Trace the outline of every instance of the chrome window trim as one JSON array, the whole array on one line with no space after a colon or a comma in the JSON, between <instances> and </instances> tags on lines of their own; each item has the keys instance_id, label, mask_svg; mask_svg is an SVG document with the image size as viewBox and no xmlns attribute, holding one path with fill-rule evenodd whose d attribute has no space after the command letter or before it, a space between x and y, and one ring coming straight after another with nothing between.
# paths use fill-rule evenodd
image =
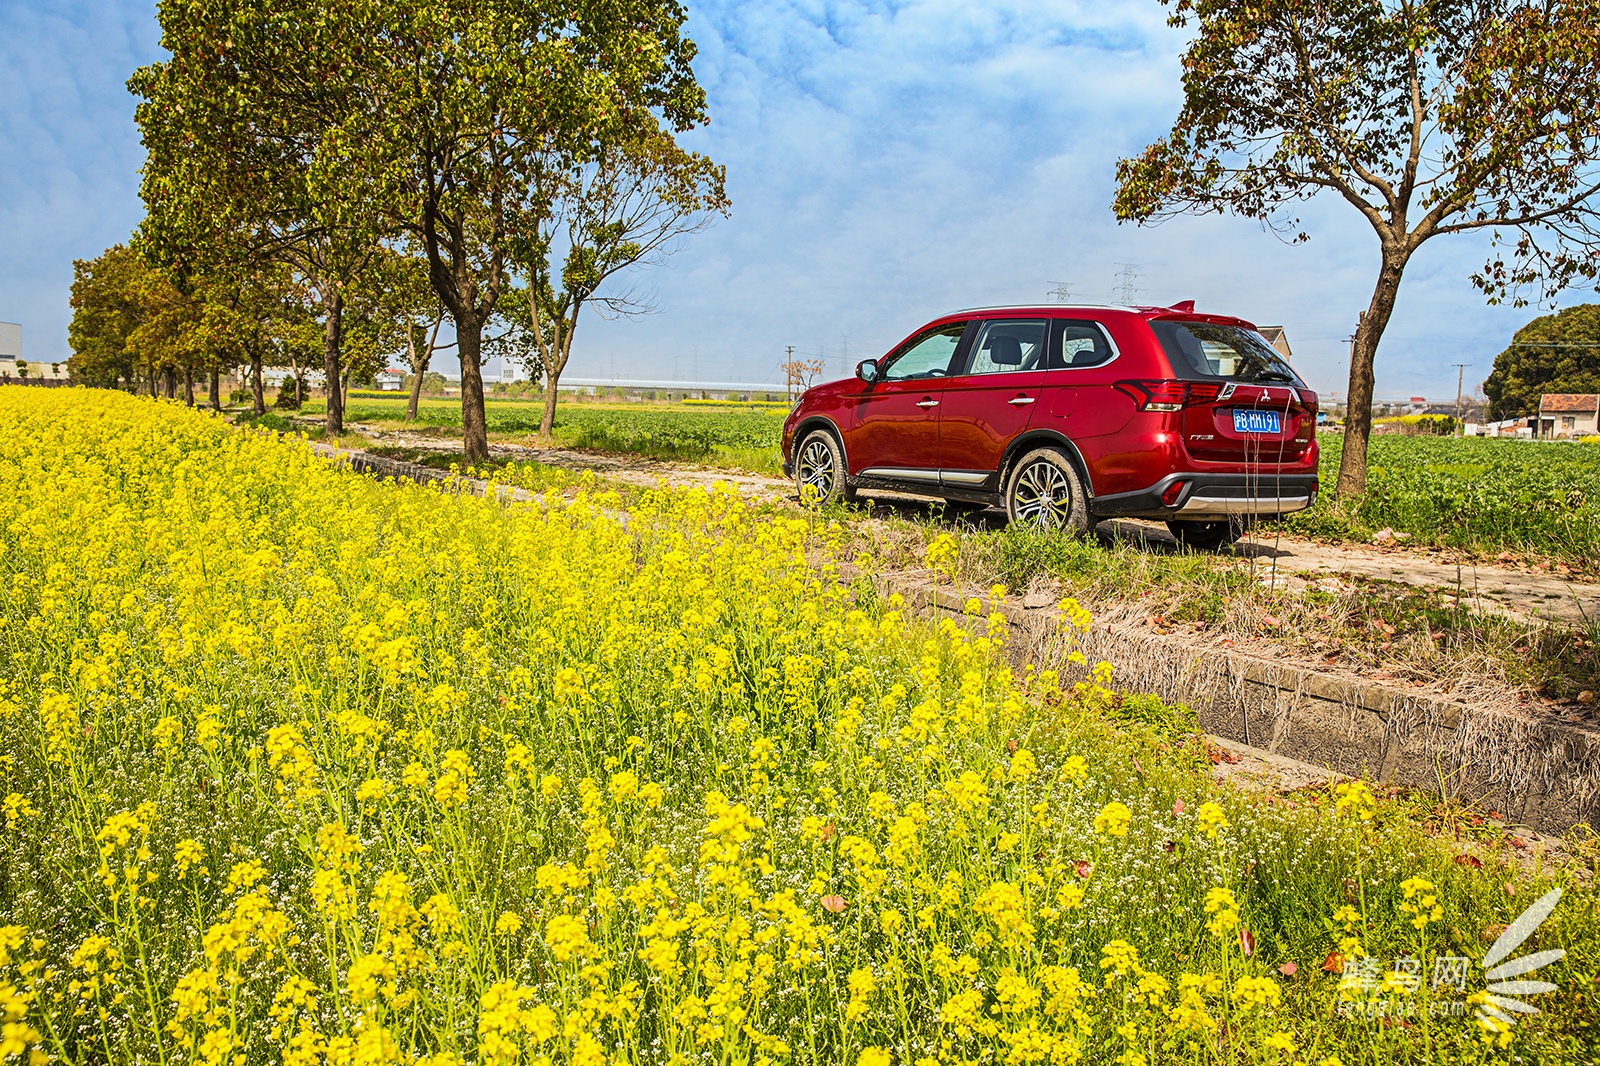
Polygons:
<instances>
[{"instance_id":1,"label":"chrome window trim","mask_svg":"<svg viewBox=\"0 0 1600 1066\"><path fill-rule=\"evenodd\" d=\"M1059 328L1064 330L1067 324L1085 324L1092 325L1106 341L1111 351L1111 357L1097 364L1082 366L1065 366L1047 369L1046 373L1098 370L1111 365L1120 357L1120 348L1110 333L1100 321L1093 319L1074 319L1060 318L1055 321L1061 324Z\"/></svg>"}]
</instances>

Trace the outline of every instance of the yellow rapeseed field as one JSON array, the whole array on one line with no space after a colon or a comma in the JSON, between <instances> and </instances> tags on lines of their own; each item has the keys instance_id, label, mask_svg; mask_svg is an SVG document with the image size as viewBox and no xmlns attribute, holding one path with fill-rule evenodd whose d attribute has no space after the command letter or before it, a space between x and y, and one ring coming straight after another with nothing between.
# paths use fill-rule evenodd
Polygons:
<instances>
[{"instance_id":1,"label":"yellow rapeseed field","mask_svg":"<svg viewBox=\"0 0 1600 1066\"><path fill-rule=\"evenodd\" d=\"M1485 927L1505 923L1551 883L1487 863L1479 871L1393 819L1361 784L1290 801L1244 797L1211 784L1197 745L1107 725L1108 667L1077 683L1006 665L1000 624L974 604L965 625L924 625L832 572L839 531L822 516L750 508L730 492L658 491L628 504L601 496L510 505L370 479L331 466L300 441L233 429L213 416L116 393L0 388L0 526L5 532L0 648L0 1015L0 1062L235 1064L785 1063L834 1064L1499 1061L1581 1053L1594 1004L1568 990L1515 1029L1472 1016L1483 981L1457 992L1408 978L1400 957L1483 956ZM1593 963L1594 895L1574 885L1544 932L1572 951L1555 978L1571 989ZM1453 995L1466 1013L1432 1016Z\"/></svg>"}]
</instances>

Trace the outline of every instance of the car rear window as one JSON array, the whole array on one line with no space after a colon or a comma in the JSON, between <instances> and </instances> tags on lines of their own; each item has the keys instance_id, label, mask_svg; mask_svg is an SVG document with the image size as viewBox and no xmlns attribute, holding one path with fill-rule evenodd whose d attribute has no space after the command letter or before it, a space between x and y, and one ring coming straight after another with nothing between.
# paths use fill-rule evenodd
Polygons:
<instances>
[{"instance_id":1,"label":"car rear window","mask_svg":"<svg viewBox=\"0 0 1600 1066\"><path fill-rule=\"evenodd\" d=\"M1301 381L1287 362L1258 332L1239 326L1193 321L1157 320L1150 323L1178 376L1186 378L1219 379L1253 383L1267 382L1300 385Z\"/></svg>"}]
</instances>

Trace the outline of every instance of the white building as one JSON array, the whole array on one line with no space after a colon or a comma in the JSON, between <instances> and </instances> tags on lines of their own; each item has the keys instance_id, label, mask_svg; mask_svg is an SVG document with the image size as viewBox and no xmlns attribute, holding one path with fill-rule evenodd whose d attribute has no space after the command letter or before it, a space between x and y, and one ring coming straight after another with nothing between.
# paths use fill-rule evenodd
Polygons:
<instances>
[{"instance_id":1,"label":"white building","mask_svg":"<svg viewBox=\"0 0 1600 1066\"><path fill-rule=\"evenodd\" d=\"M375 376L375 382L378 389L382 391L403 391L407 372L396 368L390 367L378 372Z\"/></svg>"},{"instance_id":2,"label":"white building","mask_svg":"<svg viewBox=\"0 0 1600 1066\"><path fill-rule=\"evenodd\" d=\"M22 359L21 327L18 323L0 322L0 360L11 365L4 368L9 372L15 373L15 362Z\"/></svg>"}]
</instances>

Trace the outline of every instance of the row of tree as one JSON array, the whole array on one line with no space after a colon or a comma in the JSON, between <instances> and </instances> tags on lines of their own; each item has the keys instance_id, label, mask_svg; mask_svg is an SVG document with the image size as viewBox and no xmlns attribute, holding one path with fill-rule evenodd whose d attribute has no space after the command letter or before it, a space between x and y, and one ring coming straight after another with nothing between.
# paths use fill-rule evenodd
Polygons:
<instances>
[{"instance_id":1,"label":"row of tree","mask_svg":"<svg viewBox=\"0 0 1600 1066\"><path fill-rule=\"evenodd\" d=\"M482 365L497 343L546 382L543 431L553 424L556 390L583 307L628 314L646 309L630 292L606 293L607 279L670 250L676 239L727 211L723 168L677 144L677 136L705 121L705 101L688 65L696 50L682 32L684 9L669 0L164 0L157 13L169 59L137 71L129 83L147 156L141 190L147 213L130 246L78 266L73 345L81 364L101 375L145 382L232 365L258 365L312 353L328 385L327 433L343 430L342 383L366 355L406 351L415 380L423 379L446 320L460 366L465 458L487 456Z\"/></svg>"}]
</instances>

